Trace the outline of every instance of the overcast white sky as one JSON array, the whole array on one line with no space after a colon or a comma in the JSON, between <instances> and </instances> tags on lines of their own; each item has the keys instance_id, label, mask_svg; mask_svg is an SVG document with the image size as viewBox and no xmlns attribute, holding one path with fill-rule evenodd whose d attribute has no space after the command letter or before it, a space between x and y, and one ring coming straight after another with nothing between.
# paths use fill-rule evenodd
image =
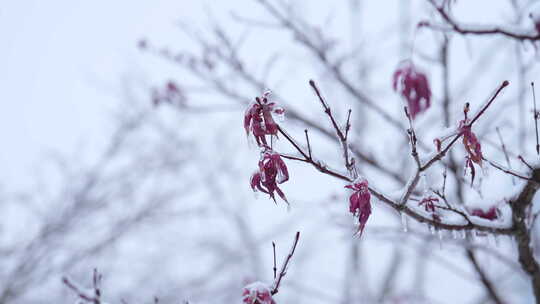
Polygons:
<instances>
[{"instance_id":1,"label":"overcast white sky","mask_svg":"<svg viewBox=\"0 0 540 304\"><path fill-rule=\"evenodd\" d=\"M0 178L13 182L31 173L31 169L43 156L43 152L56 151L72 153L80 143L90 143L98 139L107 120L108 104L114 104L118 99L109 89L115 90L122 74L134 70L136 51L135 44L138 39L146 35L158 38L170 36L174 29L173 23L180 18L194 18L202 2L162 0L152 1L79 1L57 0L50 1L30 0L9 0L0 6L0 35L1 39L0 58L0 101L2 105L0 112L0 137L2 141L0 153Z\"/></svg>"}]
</instances>

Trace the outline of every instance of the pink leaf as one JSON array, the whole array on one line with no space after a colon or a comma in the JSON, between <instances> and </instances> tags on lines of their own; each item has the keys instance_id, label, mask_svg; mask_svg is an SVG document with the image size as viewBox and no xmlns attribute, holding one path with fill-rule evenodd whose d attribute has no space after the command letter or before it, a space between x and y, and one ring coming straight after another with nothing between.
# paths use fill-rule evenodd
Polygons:
<instances>
[{"instance_id":1,"label":"pink leaf","mask_svg":"<svg viewBox=\"0 0 540 304\"><path fill-rule=\"evenodd\" d=\"M275 102L269 102L268 99L270 92L268 91L264 93L262 98L257 97L255 102L250 104L244 115L244 128L248 136L252 133L255 138L258 145L263 147L267 146L266 136L277 136L278 130L278 126L274 119L273 114L279 115L283 115L284 109L280 107L277 107Z\"/></svg>"},{"instance_id":2,"label":"pink leaf","mask_svg":"<svg viewBox=\"0 0 540 304\"><path fill-rule=\"evenodd\" d=\"M412 119L415 119L416 115L428 109L431 104L431 92L428 79L427 79L426 75L418 71L411 62L406 62L393 73L393 86L394 90L399 92L407 101L409 112Z\"/></svg>"},{"instance_id":3,"label":"pink leaf","mask_svg":"<svg viewBox=\"0 0 540 304\"><path fill-rule=\"evenodd\" d=\"M435 212L435 208L438 207L434 204L437 202L439 202L439 199L435 197L430 196L425 198L424 198L417 204L420 206L424 205L425 211L430 212Z\"/></svg>"},{"instance_id":4,"label":"pink leaf","mask_svg":"<svg viewBox=\"0 0 540 304\"><path fill-rule=\"evenodd\" d=\"M493 207L492 207L486 211L485 211L481 209L474 209L471 211L471 215L483 218L489 220L494 220L498 218L499 217L498 210L496 206L495 206Z\"/></svg>"},{"instance_id":5,"label":"pink leaf","mask_svg":"<svg viewBox=\"0 0 540 304\"><path fill-rule=\"evenodd\" d=\"M467 152L470 159L475 163L481 165L483 157L481 149L481 145L478 139L471 129L471 126L467 124L464 120L460 122L460 131L463 135L463 144Z\"/></svg>"},{"instance_id":6,"label":"pink leaf","mask_svg":"<svg viewBox=\"0 0 540 304\"><path fill-rule=\"evenodd\" d=\"M472 132L472 128L468 123L468 119L463 119L465 120L460 121L459 130L463 137L462 141L467 154L465 161L465 172L467 171L467 167L471 172L471 187L474 181L476 171L474 165L475 163L482 167L483 153L482 155L481 145L476 135Z\"/></svg>"},{"instance_id":7,"label":"pink leaf","mask_svg":"<svg viewBox=\"0 0 540 304\"><path fill-rule=\"evenodd\" d=\"M244 304L276 304L272 297L271 290L269 286L263 283L259 282L254 282L244 287L242 295Z\"/></svg>"},{"instance_id":8,"label":"pink leaf","mask_svg":"<svg viewBox=\"0 0 540 304\"><path fill-rule=\"evenodd\" d=\"M359 226L358 231L361 235L369 218L371 214L370 194L367 180L360 178L349 185L346 185L345 188L351 189L353 192L349 198L349 210L354 216L358 216L359 220Z\"/></svg>"},{"instance_id":9,"label":"pink leaf","mask_svg":"<svg viewBox=\"0 0 540 304\"><path fill-rule=\"evenodd\" d=\"M269 148L265 148L261 153L261 159L258 164L259 170L253 174L250 181L251 187L254 191L260 191L269 194L270 197L275 200L274 192L276 192L284 201L288 203L285 195L278 185L286 182L289 178L288 170L285 163L282 159L280 155Z\"/></svg>"}]
</instances>

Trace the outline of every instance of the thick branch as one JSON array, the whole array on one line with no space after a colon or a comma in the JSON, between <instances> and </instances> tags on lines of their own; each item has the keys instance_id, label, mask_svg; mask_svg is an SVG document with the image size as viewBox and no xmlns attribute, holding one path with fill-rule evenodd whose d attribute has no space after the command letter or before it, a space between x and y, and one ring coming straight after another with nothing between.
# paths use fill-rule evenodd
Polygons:
<instances>
[{"instance_id":1,"label":"thick branch","mask_svg":"<svg viewBox=\"0 0 540 304\"><path fill-rule=\"evenodd\" d=\"M510 203L513 213L513 229L518 249L519 261L524 271L530 275L533 289L536 300L536 303L540 303L540 267L534 256L533 250L530 243L531 239L530 231L526 223L526 211L531 204L534 195L540 187L540 168L535 168L532 173L532 180L528 182L516 200Z\"/></svg>"}]
</instances>

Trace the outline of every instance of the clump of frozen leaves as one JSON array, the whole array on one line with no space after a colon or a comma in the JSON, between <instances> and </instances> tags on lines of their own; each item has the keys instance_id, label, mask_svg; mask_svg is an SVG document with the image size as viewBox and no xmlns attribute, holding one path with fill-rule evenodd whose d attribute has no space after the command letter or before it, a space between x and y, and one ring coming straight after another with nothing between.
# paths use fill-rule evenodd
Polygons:
<instances>
[{"instance_id":1,"label":"clump of frozen leaves","mask_svg":"<svg viewBox=\"0 0 540 304\"><path fill-rule=\"evenodd\" d=\"M427 110L431 104L431 91L428 79L426 75L418 70L411 61L404 61L393 74L393 89L398 92L406 99L411 118L414 119L418 114Z\"/></svg>"},{"instance_id":2,"label":"clump of frozen leaves","mask_svg":"<svg viewBox=\"0 0 540 304\"><path fill-rule=\"evenodd\" d=\"M440 216L437 211L438 206L437 203L439 202L439 198L432 196L426 196L419 201L418 205L424 207L425 211L431 214L433 220L437 222L440 222L441 220Z\"/></svg>"},{"instance_id":3,"label":"clump of frozen leaves","mask_svg":"<svg viewBox=\"0 0 540 304\"><path fill-rule=\"evenodd\" d=\"M479 208L471 210L471 212L470 212L472 216L476 216L484 219L491 220L495 220L499 218L500 214L500 212L496 206L494 206L486 210L484 210Z\"/></svg>"},{"instance_id":4,"label":"clump of frozen leaves","mask_svg":"<svg viewBox=\"0 0 540 304\"><path fill-rule=\"evenodd\" d=\"M272 138L277 136L279 128L272 115L283 115L284 111L283 108L277 106L274 101L269 101L271 92L267 90L263 94L261 98L257 97L254 102L249 105L244 116L244 128L248 137L252 134L261 150L260 160L258 164L258 170L250 177L250 184L253 191L259 191L267 194L275 201L275 197L274 193L277 193L284 201L288 203L287 199L285 195L278 185L284 183L289 179L289 175L287 167L281 156L268 145L268 141L272 142Z\"/></svg>"},{"instance_id":5,"label":"clump of frozen leaves","mask_svg":"<svg viewBox=\"0 0 540 304\"><path fill-rule=\"evenodd\" d=\"M461 120L458 129L460 133L463 137L463 145L467 153L465 161L465 169L469 168L471 172L471 185L473 184L475 176L475 170L474 163L482 167L482 161L483 157L480 143L476 135L472 131L469 119L467 118L467 114L469 110L469 104L467 103L464 110L465 115L465 119Z\"/></svg>"},{"instance_id":6,"label":"clump of frozen leaves","mask_svg":"<svg viewBox=\"0 0 540 304\"><path fill-rule=\"evenodd\" d=\"M365 178L359 177L354 182L349 185L344 186L353 191L349 198L349 210L354 216L358 217L359 221L359 225L358 232L361 235L369 218L371 214L371 205L370 200L371 196L369 190L368 182Z\"/></svg>"},{"instance_id":7,"label":"clump of frozen leaves","mask_svg":"<svg viewBox=\"0 0 540 304\"><path fill-rule=\"evenodd\" d=\"M258 169L251 177L250 183L251 187L254 191L260 191L267 194L275 201L274 191L285 201L288 203L287 199L285 195L278 185L287 181L289 177L287 166L278 153L269 148L265 147L261 153L261 158L258 164Z\"/></svg>"},{"instance_id":8,"label":"clump of frozen leaves","mask_svg":"<svg viewBox=\"0 0 540 304\"><path fill-rule=\"evenodd\" d=\"M254 282L244 287L242 295L244 304L276 304L272 297L271 288L270 286L264 283L260 282Z\"/></svg>"},{"instance_id":9,"label":"clump of frozen leaves","mask_svg":"<svg viewBox=\"0 0 540 304\"><path fill-rule=\"evenodd\" d=\"M244 128L248 137L252 133L256 141L259 146L268 146L267 137L277 136L278 130L278 126L275 121L273 115L284 115L284 108L278 107L274 101L269 101L269 97L271 96L271 92L267 90L263 94L262 98L257 97L255 101L250 104L247 109L244 116Z\"/></svg>"}]
</instances>

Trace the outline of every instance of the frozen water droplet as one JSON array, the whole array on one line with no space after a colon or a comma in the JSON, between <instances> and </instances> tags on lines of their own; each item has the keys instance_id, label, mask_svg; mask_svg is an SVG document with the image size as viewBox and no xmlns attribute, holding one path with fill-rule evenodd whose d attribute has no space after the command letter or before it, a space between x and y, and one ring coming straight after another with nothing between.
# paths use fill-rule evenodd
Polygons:
<instances>
[{"instance_id":1,"label":"frozen water droplet","mask_svg":"<svg viewBox=\"0 0 540 304\"><path fill-rule=\"evenodd\" d=\"M489 170L488 166L482 166L481 168L483 176L480 176L483 178L481 179L486 178L489 176Z\"/></svg>"},{"instance_id":2,"label":"frozen water droplet","mask_svg":"<svg viewBox=\"0 0 540 304\"><path fill-rule=\"evenodd\" d=\"M470 231L471 235L471 239L475 242L478 242L478 236L477 231L473 230Z\"/></svg>"},{"instance_id":3,"label":"frozen water droplet","mask_svg":"<svg viewBox=\"0 0 540 304\"><path fill-rule=\"evenodd\" d=\"M407 215L405 213L401 213L401 220L403 232L407 232L408 230L408 222Z\"/></svg>"},{"instance_id":4,"label":"frozen water droplet","mask_svg":"<svg viewBox=\"0 0 540 304\"><path fill-rule=\"evenodd\" d=\"M461 230L461 237L462 239L466 239L467 235L467 231L465 230Z\"/></svg>"},{"instance_id":5,"label":"frozen water droplet","mask_svg":"<svg viewBox=\"0 0 540 304\"><path fill-rule=\"evenodd\" d=\"M518 250L518 246L517 241L514 235L508 235L508 237L510 241L510 245L513 251L514 251Z\"/></svg>"},{"instance_id":6,"label":"frozen water droplet","mask_svg":"<svg viewBox=\"0 0 540 304\"><path fill-rule=\"evenodd\" d=\"M452 232L452 236L454 240L458 238L458 234L457 230L453 230Z\"/></svg>"},{"instance_id":7,"label":"frozen water droplet","mask_svg":"<svg viewBox=\"0 0 540 304\"><path fill-rule=\"evenodd\" d=\"M429 225L429 229L431 234L434 235L435 233L435 227L431 225Z\"/></svg>"},{"instance_id":8,"label":"frozen water droplet","mask_svg":"<svg viewBox=\"0 0 540 304\"><path fill-rule=\"evenodd\" d=\"M438 229L437 231L438 233L439 247L442 251L443 237L444 236L443 233L444 233L443 230Z\"/></svg>"},{"instance_id":9,"label":"frozen water droplet","mask_svg":"<svg viewBox=\"0 0 540 304\"><path fill-rule=\"evenodd\" d=\"M421 173L420 177L422 184L423 192L424 196L427 196L428 192L428 187L426 175L425 173Z\"/></svg>"},{"instance_id":10,"label":"frozen water droplet","mask_svg":"<svg viewBox=\"0 0 540 304\"><path fill-rule=\"evenodd\" d=\"M474 230L474 237L475 241L479 242L480 243L485 243L489 241L488 238L488 234L486 232L482 231L480 231L476 230L475 232Z\"/></svg>"},{"instance_id":11,"label":"frozen water droplet","mask_svg":"<svg viewBox=\"0 0 540 304\"><path fill-rule=\"evenodd\" d=\"M526 228L530 230L531 229L532 219L533 218L525 218L524 221Z\"/></svg>"},{"instance_id":12,"label":"frozen water droplet","mask_svg":"<svg viewBox=\"0 0 540 304\"><path fill-rule=\"evenodd\" d=\"M494 234L493 235L494 242L496 247L500 247L500 241L498 235Z\"/></svg>"},{"instance_id":13,"label":"frozen water droplet","mask_svg":"<svg viewBox=\"0 0 540 304\"><path fill-rule=\"evenodd\" d=\"M496 246L497 248L499 244L498 243L498 239L496 235L494 234L490 234L490 236L489 234L490 242Z\"/></svg>"}]
</instances>

